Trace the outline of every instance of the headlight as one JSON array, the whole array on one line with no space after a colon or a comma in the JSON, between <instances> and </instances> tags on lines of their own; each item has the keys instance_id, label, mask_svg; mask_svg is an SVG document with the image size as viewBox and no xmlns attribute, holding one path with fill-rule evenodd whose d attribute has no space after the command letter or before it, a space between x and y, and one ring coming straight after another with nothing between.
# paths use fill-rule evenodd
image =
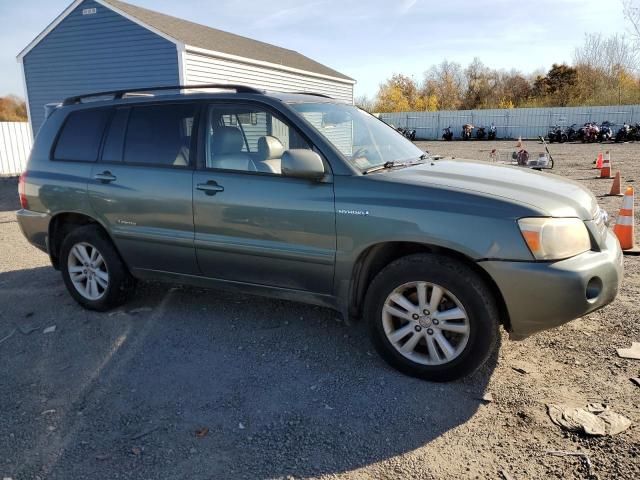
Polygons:
<instances>
[{"instance_id":1,"label":"headlight","mask_svg":"<svg viewBox=\"0 0 640 480\"><path fill-rule=\"evenodd\" d=\"M539 260L556 260L571 257L591 249L591 243L588 231L583 221L577 218L524 218L517 221L525 241L535 258Z\"/></svg>"}]
</instances>

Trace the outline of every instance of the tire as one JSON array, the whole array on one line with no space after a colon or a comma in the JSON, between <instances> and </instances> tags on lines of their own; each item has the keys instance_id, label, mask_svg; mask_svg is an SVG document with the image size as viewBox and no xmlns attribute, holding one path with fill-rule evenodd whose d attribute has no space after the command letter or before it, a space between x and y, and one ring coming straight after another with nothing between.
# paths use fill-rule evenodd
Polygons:
<instances>
[{"instance_id":1,"label":"tire","mask_svg":"<svg viewBox=\"0 0 640 480\"><path fill-rule=\"evenodd\" d=\"M99 311L106 311L122 305L135 291L135 282L111 241L101 229L94 225L87 225L75 229L68 233L61 246L60 265L64 282L70 294L79 304L88 309ZM92 256L93 251L97 252L96 257Z\"/></svg>"},{"instance_id":2,"label":"tire","mask_svg":"<svg viewBox=\"0 0 640 480\"><path fill-rule=\"evenodd\" d=\"M374 278L366 294L364 311L372 341L377 351L388 364L407 375L431 381L441 382L454 380L470 374L483 365L497 346L499 322L499 314L494 297L481 278L465 264L449 257L432 254L417 254L404 257L393 262L386 267ZM444 293L437 309L440 315L434 315L426 309L422 310L418 319L408 313L407 309L389 299L400 291L398 290L418 282L427 284L423 298L431 300L436 285ZM444 312L462 311L466 320L448 320L444 320ZM448 344L449 359L440 345L443 335ZM401 318L387 312L390 306L397 312L412 318ZM414 346L407 355L399 351L413 342ZM416 286L416 291L411 302L416 309L419 299ZM456 325L459 333L448 331ZM397 335L393 340L389 337L391 332ZM420 337L416 344L414 338ZM411 292L411 285L406 292Z\"/></svg>"}]
</instances>

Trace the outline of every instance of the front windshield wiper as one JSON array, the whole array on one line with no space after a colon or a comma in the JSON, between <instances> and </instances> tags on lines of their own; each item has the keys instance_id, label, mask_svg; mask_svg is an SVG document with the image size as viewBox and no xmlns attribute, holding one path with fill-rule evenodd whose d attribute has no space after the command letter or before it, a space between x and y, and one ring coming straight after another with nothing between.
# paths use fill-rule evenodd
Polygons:
<instances>
[{"instance_id":1,"label":"front windshield wiper","mask_svg":"<svg viewBox=\"0 0 640 480\"><path fill-rule=\"evenodd\" d=\"M364 169L362 173L366 175L367 174L386 169L394 168L393 167L397 164L393 161L388 161L383 164L378 165Z\"/></svg>"},{"instance_id":2,"label":"front windshield wiper","mask_svg":"<svg viewBox=\"0 0 640 480\"><path fill-rule=\"evenodd\" d=\"M364 175L378 171L387 169L407 167L421 163L429 157L428 153L423 153L419 158L415 160L403 161L388 161L383 164L377 165L364 170L362 172Z\"/></svg>"}]
</instances>

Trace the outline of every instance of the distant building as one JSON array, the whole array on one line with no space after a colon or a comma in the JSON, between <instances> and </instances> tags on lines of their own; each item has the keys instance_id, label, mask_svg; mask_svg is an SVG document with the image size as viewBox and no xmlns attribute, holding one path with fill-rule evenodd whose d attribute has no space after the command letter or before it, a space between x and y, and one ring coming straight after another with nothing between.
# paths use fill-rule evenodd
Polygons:
<instances>
[{"instance_id":1,"label":"distant building","mask_svg":"<svg viewBox=\"0 0 640 480\"><path fill-rule=\"evenodd\" d=\"M29 116L34 134L44 120L44 106L76 94L139 87L212 83L231 83L249 85L268 90L295 92L315 92L352 102L354 80L297 52L201 25L115 0L76 0L24 49L17 57L23 68Z\"/></svg>"}]
</instances>

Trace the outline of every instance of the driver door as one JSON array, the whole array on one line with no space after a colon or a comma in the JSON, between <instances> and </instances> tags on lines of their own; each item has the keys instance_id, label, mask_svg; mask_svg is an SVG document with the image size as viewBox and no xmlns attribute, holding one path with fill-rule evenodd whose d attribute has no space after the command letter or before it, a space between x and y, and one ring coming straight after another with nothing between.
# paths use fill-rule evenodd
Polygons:
<instances>
[{"instance_id":1,"label":"driver door","mask_svg":"<svg viewBox=\"0 0 640 480\"><path fill-rule=\"evenodd\" d=\"M251 104L213 103L207 107L204 123L204 148L199 167L193 177L193 194L196 256L203 275L216 279L327 294L332 292L336 245L335 214L333 184L330 180L321 182L283 176L280 171L280 158L288 148L313 148L300 133L281 117L265 107Z\"/></svg>"}]
</instances>

